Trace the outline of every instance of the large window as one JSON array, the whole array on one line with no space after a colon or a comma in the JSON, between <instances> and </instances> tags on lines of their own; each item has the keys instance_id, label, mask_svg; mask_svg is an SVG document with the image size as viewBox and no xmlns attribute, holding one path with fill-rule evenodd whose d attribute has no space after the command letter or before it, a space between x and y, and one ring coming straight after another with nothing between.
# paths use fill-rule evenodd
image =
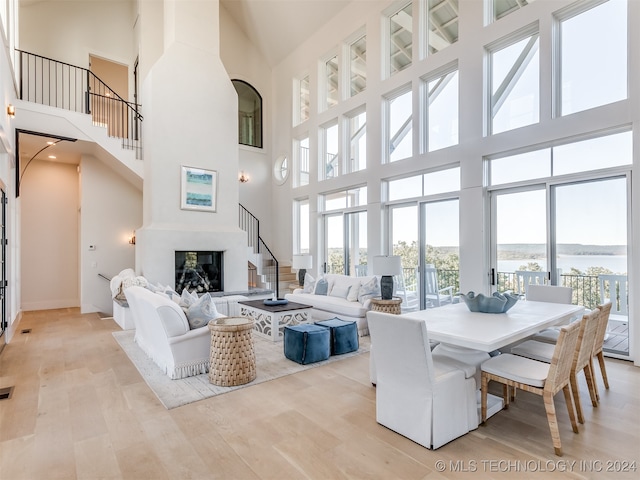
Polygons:
<instances>
[{"instance_id":1,"label":"large window","mask_svg":"<svg viewBox=\"0 0 640 480\"><path fill-rule=\"evenodd\" d=\"M294 117L294 123L299 124L304 122L309 119L310 113L310 79L309 75L307 75L297 81L297 95L293 104L297 106Z\"/></svg>"},{"instance_id":2,"label":"large window","mask_svg":"<svg viewBox=\"0 0 640 480\"><path fill-rule=\"evenodd\" d=\"M560 115L567 115L627 98L627 2L623 0L611 0L572 17L563 18L561 14L559 51L560 58L559 79Z\"/></svg>"},{"instance_id":3,"label":"large window","mask_svg":"<svg viewBox=\"0 0 640 480\"><path fill-rule=\"evenodd\" d=\"M349 152L349 160L346 166L347 173L362 170L366 168L366 141L367 137L366 132L366 111L358 111L347 117L348 126Z\"/></svg>"},{"instance_id":4,"label":"large window","mask_svg":"<svg viewBox=\"0 0 640 480\"><path fill-rule=\"evenodd\" d=\"M412 92L409 90L387 99L386 103L387 107L387 120L386 124L388 161L391 162L411 157L413 153L412 106Z\"/></svg>"},{"instance_id":5,"label":"large window","mask_svg":"<svg viewBox=\"0 0 640 480\"><path fill-rule=\"evenodd\" d=\"M499 44L489 48L490 56L490 78L491 88L489 100L490 124L491 133L495 134L539 122L539 40L537 32L506 45Z\"/></svg>"},{"instance_id":6,"label":"large window","mask_svg":"<svg viewBox=\"0 0 640 480\"><path fill-rule=\"evenodd\" d=\"M573 289L573 302L591 309L609 298L618 309L616 320L610 321L610 339L604 347L615 354L628 355L628 293L627 265L630 170L632 163L632 135L629 131L542 148L531 152L488 160L491 204L491 249L492 283L497 291L511 290L526 295L529 284L550 284L568 286Z\"/></svg>"},{"instance_id":7,"label":"large window","mask_svg":"<svg viewBox=\"0 0 640 480\"><path fill-rule=\"evenodd\" d=\"M412 3L408 3L406 6L392 14L389 18L389 73L390 75L403 70L412 64L413 27L412 10Z\"/></svg>"},{"instance_id":8,"label":"large window","mask_svg":"<svg viewBox=\"0 0 640 480\"><path fill-rule=\"evenodd\" d=\"M324 68L325 108L330 108L338 104L339 98L339 67L337 54L325 61Z\"/></svg>"},{"instance_id":9,"label":"large window","mask_svg":"<svg viewBox=\"0 0 640 480\"><path fill-rule=\"evenodd\" d=\"M294 221L295 221L293 230L294 234L294 252L301 253L310 253L310 220L309 199L301 199L294 202Z\"/></svg>"},{"instance_id":10,"label":"large window","mask_svg":"<svg viewBox=\"0 0 640 480\"><path fill-rule=\"evenodd\" d=\"M249 84L241 80L232 80L238 96L238 120L239 144L262 148L263 144L262 121L262 98L255 88Z\"/></svg>"},{"instance_id":11,"label":"large window","mask_svg":"<svg viewBox=\"0 0 640 480\"><path fill-rule=\"evenodd\" d=\"M308 185L310 176L310 167L309 144L309 137L306 136L294 142L295 162L295 179L294 186L298 187Z\"/></svg>"},{"instance_id":12,"label":"large window","mask_svg":"<svg viewBox=\"0 0 640 480\"><path fill-rule=\"evenodd\" d=\"M605 169L628 165L632 164L632 135L630 131L617 133L535 150L524 153L496 158L489 160L489 185L494 186L540 179L547 177Z\"/></svg>"},{"instance_id":13,"label":"large window","mask_svg":"<svg viewBox=\"0 0 640 480\"><path fill-rule=\"evenodd\" d=\"M428 151L432 151L458 144L458 116L459 112L458 103L458 71L454 70L427 82L427 107L426 105L428 130L427 141L427 147Z\"/></svg>"},{"instance_id":14,"label":"large window","mask_svg":"<svg viewBox=\"0 0 640 480\"><path fill-rule=\"evenodd\" d=\"M427 196L450 192L456 192L460 190L460 168L458 167L397 179L386 181L388 191L387 198L389 201L393 201Z\"/></svg>"},{"instance_id":15,"label":"large window","mask_svg":"<svg viewBox=\"0 0 640 480\"><path fill-rule=\"evenodd\" d=\"M340 173L339 144L338 121L335 120L325 125L320 129L322 150L320 153L321 157L319 163L321 170L319 178L324 179L336 178Z\"/></svg>"},{"instance_id":16,"label":"large window","mask_svg":"<svg viewBox=\"0 0 640 480\"><path fill-rule=\"evenodd\" d=\"M361 187L348 190L325 194L322 198L324 212L323 217L324 241L324 269L326 273L336 273L354 276L362 266L367 264L367 215L365 210L367 202L367 187Z\"/></svg>"},{"instance_id":17,"label":"large window","mask_svg":"<svg viewBox=\"0 0 640 480\"><path fill-rule=\"evenodd\" d=\"M363 36L349 45L350 58L350 96L353 96L365 90L367 81L366 64L367 45L366 40L367 36Z\"/></svg>"},{"instance_id":18,"label":"large window","mask_svg":"<svg viewBox=\"0 0 640 480\"><path fill-rule=\"evenodd\" d=\"M458 0L428 0L428 31L427 35L428 43L428 51L431 55L458 41Z\"/></svg>"},{"instance_id":19,"label":"large window","mask_svg":"<svg viewBox=\"0 0 640 480\"><path fill-rule=\"evenodd\" d=\"M506 16L522 8L528 4L530 0L486 0L491 2L492 10L492 16L493 20L497 20Z\"/></svg>"}]
</instances>

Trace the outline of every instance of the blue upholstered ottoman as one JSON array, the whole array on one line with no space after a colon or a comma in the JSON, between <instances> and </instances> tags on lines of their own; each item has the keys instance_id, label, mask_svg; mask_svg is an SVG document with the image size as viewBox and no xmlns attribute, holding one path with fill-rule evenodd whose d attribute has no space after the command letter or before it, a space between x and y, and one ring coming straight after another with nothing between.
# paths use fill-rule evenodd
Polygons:
<instances>
[{"instance_id":1,"label":"blue upholstered ottoman","mask_svg":"<svg viewBox=\"0 0 640 480\"><path fill-rule=\"evenodd\" d=\"M330 355L330 333L328 329L311 324L302 324L293 326L286 326L284 329L284 351L285 357L300 364L308 364L328 359Z\"/></svg>"},{"instance_id":2,"label":"blue upholstered ottoman","mask_svg":"<svg viewBox=\"0 0 640 480\"><path fill-rule=\"evenodd\" d=\"M326 328L330 331L331 355L338 355L358 350L359 346L359 342L356 321L345 321L337 318L323 321L315 322L316 325Z\"/></svg>"}]
</instances>

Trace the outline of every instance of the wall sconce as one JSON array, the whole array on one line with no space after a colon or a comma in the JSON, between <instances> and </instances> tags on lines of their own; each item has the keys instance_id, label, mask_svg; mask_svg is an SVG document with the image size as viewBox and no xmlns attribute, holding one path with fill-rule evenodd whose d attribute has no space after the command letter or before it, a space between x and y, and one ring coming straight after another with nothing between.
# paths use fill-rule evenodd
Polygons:
<instances>
[{"instance_id":1,"label":"wall sconce","mask_svg":"<svg viewBox=\"0 0 640 480\"><path fill-rule=\"evenodd\" d=\"M133 234L129 239L128 243L132 245L135 245L136 243L136 239L135 232L133 232Z\"/></svg>"},{"instance_id":2,"label":"wall sconce","mask_svg":"<svg viewBox=\"0 0 640 480\"><path fill-rule=\"evenodd\" d=\"M14 116L15 118L15 107L11 104L10 103L7 107L7 115L13 118Z\"/></svg>"},{"instance_id":3,"label":"wall sconce","mask_svg":"<svg viewBox=\"0 0 640 480\"><path fill-rule=\"evenodd\" d=\"M242 171L240 175L239 180L241 183L245 183L249 182L249 177Z\"/></svg>"}]
</instances>

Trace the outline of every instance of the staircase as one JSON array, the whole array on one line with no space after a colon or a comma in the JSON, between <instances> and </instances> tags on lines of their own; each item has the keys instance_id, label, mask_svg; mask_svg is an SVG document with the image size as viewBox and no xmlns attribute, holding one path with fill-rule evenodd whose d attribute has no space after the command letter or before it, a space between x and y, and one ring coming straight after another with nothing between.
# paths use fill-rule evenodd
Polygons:
<instances>
[{"instance_id":1,"label":"staircase","mask_svg":"<svg viewBox=\"0 0 640 480\"><path fill-rule=\"evenodd\" d=\"M291 275L295 280L295 275L291 273L291 267L280 267L279 262L260 236L259 231L259 220L252 214L241 204L239 206L239 227L248 234L248 255L249 287L257 287L266 288L275 292L276 297L280 299L280 291L286 292L291 281Z\"/></svg>"}]
</instances>

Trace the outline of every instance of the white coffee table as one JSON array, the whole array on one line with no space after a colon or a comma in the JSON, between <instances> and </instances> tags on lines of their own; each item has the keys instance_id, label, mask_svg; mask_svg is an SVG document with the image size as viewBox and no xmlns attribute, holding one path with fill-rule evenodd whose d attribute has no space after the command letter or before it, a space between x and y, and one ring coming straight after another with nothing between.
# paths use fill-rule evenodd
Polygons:
<instances>
[{"instance_id":1,"label":"white coffee table","mask_svg":"<svg viewBox=\"0 0 640 480\"><path fill-rule=\"evenodd\" d=\"M313 306L294 302L289 302L284 305L265 305L263 300L254 300L250 301L242 301L238 302L241 316L251 318L254 322L254 332L258 335L268 338L275 342L283 340L285 326L290 325L297 325L303 323L308 323L312 321L311 312Z\"/></svg>"}]
</instances>

